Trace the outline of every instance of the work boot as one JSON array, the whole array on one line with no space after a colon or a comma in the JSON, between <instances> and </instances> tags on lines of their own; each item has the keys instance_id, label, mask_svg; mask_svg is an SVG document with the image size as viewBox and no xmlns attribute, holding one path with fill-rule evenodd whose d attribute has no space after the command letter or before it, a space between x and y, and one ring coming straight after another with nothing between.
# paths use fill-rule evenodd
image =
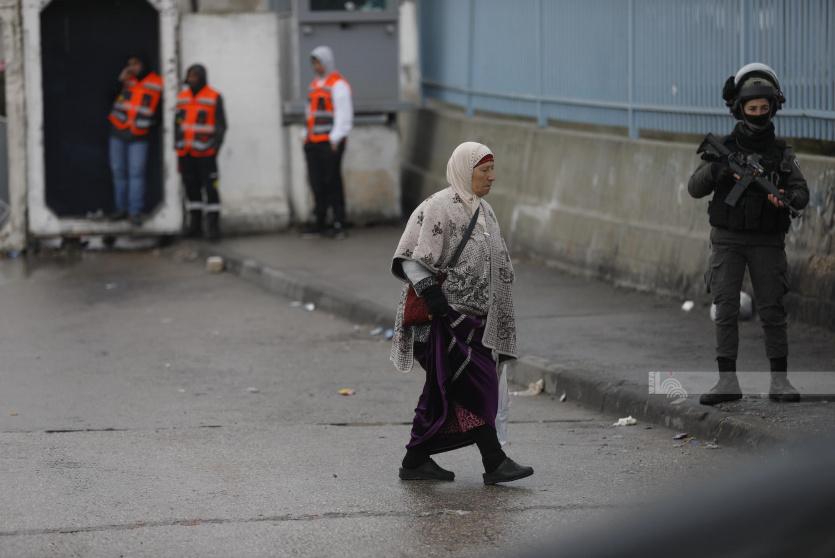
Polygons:
<instances>
[{"instance_id":1,"label":"work boot","mask_svg":"<svg viewBox=\"0 0 835 558\"><path fill-rule=\"evenodd\" d=\"M699 400L701 404L712 406L719 403L740 400L742 397L741 389L735 371L719 371L719 381L708 392L701 395Z\"/></svg>"},{"instance_id":2,"label":"work boot","mask_svg":"<svg viewBox=\"0 0 835 558\"><path fill-rule=\"evenodd\" d=\"M771 381L769 391L769 398L774 401L781 402L796 402L800 401L800 394L788 380L786 371L771 371Z\"/></svg>"},{"instance_id":3,"label":"work boot","mask_svg":"<svg viewBox=\"0 0 835 558\"><path fill-rule=\"evenodd\" d=\"M494 485L498 483L514 481L533 475L534 471L532 467L519 465L507 456L496 469L489 473L483 473L483 481L485 485Z\"/></svg>"},{"instance_id":4,"label":"work boot","mask_svg":"<svg viewBox=\"0 0 835 558\"><path fill-rule=\"evenodd\" d=\"M401 467L399 470L399 478L402 480L427 480L450 481L454 481L454 472L443 469L432 459L429 459L419 466L412 468Z\"/></svg>"},{"instance_id":5,"label":"work boot","mask_svg":"<svg viewBox=\"0 0 835 558\"><path fill-rule=\"evenodd\" d=\"M202 221L203 215L202 210L189 210L189 224L186 233L186 238L202 238Z\"/></svg>"},{"instance_id":6,"label":"work boot","mask_svg":"<svg viewBox=\"0 0 835 558\"><path fill-rule=\"evenodd\" d=\"M219 222L220 213L216 211L207 212L206 219L206 238L211 242L218 242L221 237Z\"/></svg>"}]
</instances>

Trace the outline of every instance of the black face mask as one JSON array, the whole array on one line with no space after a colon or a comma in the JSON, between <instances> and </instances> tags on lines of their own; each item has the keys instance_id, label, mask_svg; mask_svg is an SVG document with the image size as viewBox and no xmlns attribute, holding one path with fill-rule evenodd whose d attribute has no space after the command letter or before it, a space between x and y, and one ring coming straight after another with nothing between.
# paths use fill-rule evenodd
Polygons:
<instances>
[{"instance_id":1,"label":"black face mask","mask_svg":"<svg viewBox=\"0 0 835 558\"><path fill-rule=\"evenodd\" d=\"M764 130L768 125L771 119L771 114L764 114L762 115L753 116L749 115L744 115L744 119L747 126L753 130L757 131Z\"/></svg>"}]
</instances>

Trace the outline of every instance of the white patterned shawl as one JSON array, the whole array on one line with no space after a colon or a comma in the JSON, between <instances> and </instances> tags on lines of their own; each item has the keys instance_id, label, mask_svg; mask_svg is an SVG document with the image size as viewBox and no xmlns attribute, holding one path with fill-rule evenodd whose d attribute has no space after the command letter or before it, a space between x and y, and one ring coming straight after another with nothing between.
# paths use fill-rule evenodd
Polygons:
<instances>
[{"instance_id":1,"label":"white patterned shawl","mask_svg":"<svg viewBox=\"0 0 835 558\"><path fill-rule=\"evenodd\" d=\"M481 198L477 200L484 223L480 217L472 236L453 269L446 268L473 215L464 201L451 186L432 195L419 205L411 215L395 252L392 267L393 274L404 282L396 318L391 359L397 369L403 372L410 371L414 362L413 347L415 340L426 341L429 326L403 327L404 302L409 284L402 271L401 260L415 260L436 274L443 270L449 275L441 287L452 307L466 314L487 316L483 344L497 353L517 357L515 316L512 298L513 267L495 215L489 204Z\"/></svg>"}]
</instances>

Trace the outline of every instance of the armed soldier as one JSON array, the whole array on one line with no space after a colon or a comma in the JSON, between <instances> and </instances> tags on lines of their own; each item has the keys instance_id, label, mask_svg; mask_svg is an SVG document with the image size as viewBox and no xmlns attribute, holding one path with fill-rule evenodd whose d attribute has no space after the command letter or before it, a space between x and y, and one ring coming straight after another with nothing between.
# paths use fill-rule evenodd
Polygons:
<instances>
[{"instance_id":1,"label":"armed soldier","mask_svg":"<svg viewBox=\"0 0 835 558\"><path fill-rule=\"evenodd\" d=\"M723 97L732 114L738 121L732 133L719 141L719 148L711 148L707 139L701 150L704 161L689 179L688 190L692 197L701 198L713 193L708 210L711 232L710 266L705 276L706 285L716 306L716 348L719 382L699 399L702 404L709 405L741 399L742 395L736 374L740 293L746 266L749 271L757 308L765 335L766 354L770 361L771 377L769 396L773 401L799 401L800 396L787 379L788 353L786 314L782 300L788 290L787 263L784 238L791 224L791 216L807 206L809 191L792 149L781 139L776 137L772 119L785 101L775 71L765 64L753 63L743 67L725 82Z\"/></svg>"}]
</instances>

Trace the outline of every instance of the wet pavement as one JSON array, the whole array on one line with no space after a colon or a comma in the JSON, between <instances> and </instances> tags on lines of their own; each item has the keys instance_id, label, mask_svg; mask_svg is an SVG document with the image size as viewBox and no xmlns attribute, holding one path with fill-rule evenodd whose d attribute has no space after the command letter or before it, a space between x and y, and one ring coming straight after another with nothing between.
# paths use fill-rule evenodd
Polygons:
<instances>
[{"instance_id":1,"label":"wet pavement","mask_svg":"<svg viewBox=\"0 0 835 558\"><path fill-rule=\"evenodd\" d=\"M417 373L401 375L388 362L389 343L369 333L370 326L351 323L318 310L309 312L226 274L209 274L198 264L178 263L154 253L84 253L73 257L42 257L25 269L22 261L0 263L0 452L0 556L477 556L518 553L546 535L565 534L609 513L640 508L663 492L681 492L696 480L729 475L764 458L729 448L710 449L700 441L673 441L673 431L641 424L617 429L614 418L547 396L513 398L510 456L535 468L535 476L506 486L484 487L477 451L471 447L437 457L439 463L457 473L455 483L403 483L395 477L423 378ZM339 396L342 387L356 389L354 397Z\"/></svg>"},{"instance_id":2,"label":"wet pavement","mask_svg":"<svg viewBox=\"0 0 835 558\"><path fill-rule=\"evenodd\" d=\"M639 291L564 272L546 263L512 251L516 276L514 290L520 355L541 359L590 378L631 386L646 394L650 371L681 380L693 402L715 383L714 327L709 317L709 296L695 301L692 311L681 311L682 300ZM399 227L354 228L347 240L303 239L292 233L230 238L213 249L256 261L304 283L320 286L348 300L371 301L393 319L399 297L400 284L390 273L391 258L401 232ZM761 325L757 319L740 323L739 370L753 373L740 376L746 399L715 407L745 419L754 427L771 432L782 440L793 441L835 432L835 403L820 399L835 397L835 332L793 321L789 323L790 370L809 373L789 376L807 397L799 403L784 405L760 397L768 388L768 368Z\"/></svg>"}]
</instances>

